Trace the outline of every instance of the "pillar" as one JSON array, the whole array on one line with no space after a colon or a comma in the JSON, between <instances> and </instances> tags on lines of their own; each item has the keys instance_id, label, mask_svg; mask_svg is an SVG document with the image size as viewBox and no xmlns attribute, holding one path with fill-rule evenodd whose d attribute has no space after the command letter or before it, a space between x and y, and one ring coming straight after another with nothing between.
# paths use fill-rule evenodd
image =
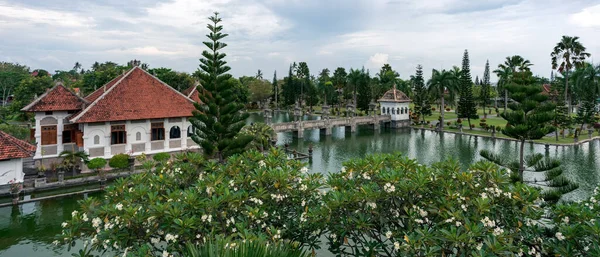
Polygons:
<instances>
[{"instance_id":1,"label":"pillar","mask_svg":"<svg viewBox=\"0 0 600 257\"><path fill-rule=\"evenodd\" d=\"M104 132L105 138L104 143L104 156L105 158L109 158L112 156L111 139L111 129L110 122L105 122Z\"/></svg>"},{"instance_id":2,"label":"pillar","mask_svg":"<svg viewBox=\"0 0 600 257\"><path fill-rule=\"evenodd\" d=\"M165 133L164 138L165 138L163 144L163 150L168 150L169 148L170 133L170 128L169 119L167 118L165 118L163 124L165 125L163 125Z\"/></svg>"},{"instance_id":3,"label":"pillar","mask_svg":"<svg viewBox=\"0 0 600 257\"><path fill-rule=\"evenodd\" d=\"M63 140L62 136L63 138L64 123L64 119L59 116L56 117L56 118L58 122L57 127L57 154L60 154L64 149Z\"/></svg>"}]
</instances>

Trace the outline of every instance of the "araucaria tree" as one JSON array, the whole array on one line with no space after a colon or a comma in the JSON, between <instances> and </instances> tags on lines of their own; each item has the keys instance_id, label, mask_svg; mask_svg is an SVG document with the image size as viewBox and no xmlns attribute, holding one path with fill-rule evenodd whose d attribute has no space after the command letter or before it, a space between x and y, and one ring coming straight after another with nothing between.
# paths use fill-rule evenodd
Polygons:
<instances>
[{"instance_id":1,"label":"araucaria tree","mask_svg":"<svg viewBox=\"0 0 600 257\"><path fill-rule=\"evenodd\" d=\"M482 107L483 107L484 117L487 118L486 105L488 104L490 96L490 89L491 85L490 80L490 73L489 60L486 62L483 79L481 82L481 87L480 96Z\"/></svg>"},{"instance_id":2,"label":"araucaria tree","mask_svg":"<svg viewBox=\"0 0 600 257\"><path fill-rule=\"evenodd\" d=\"M540 154L525 156L524 153L525 141L540 139L554 131L555 127L550 124L554 121L555 115L555 104L548 100L548 96L541 94L542 90L539 85L512 83L506 87L513 101L509 106L510 110L502 113L501 117L507 121L507 125L502 131L502 133L519 141L520 148L519 153L519 160L515 162L506 161L499 157L489 151L481 151L481 156L500 165L517 171L517 172L514 180L550 188L543 193L544 200L554 202L559 200L561 195L575 190L578 187L563 176L559 161L544 157ZM527 172L543 173L543 176L539 176L533 175L524 181L524 173ZM531 78L531 72L525 72L527 77Z\"/></svg>"},{"instance_id":3,"label":"araucaria tree","mask_svg":"<svg viewBox=\"0 0 600 257\"><path fill-rule=\"evenodd\" d=\"M193 112L191 122L195 129L192 139L201 146L205 155L211 158L216 158L222 162L229 156L242 152L253 138L247 135L238 135L249 115L241 110L245 107L238 102L234 93L232 84L228 81L232 76L226 72L230 70L225 61L226 54L220 51L228 45L220 41L228 35L223 33L223 26L218 23L222 21L217 12L208 19L212 22L207 25L210 32L207 36L210 40L202 43L210 49L203 51L202 55L199 75L201 83L198 89L201 102L194 104L197 110Z\"/></svg>"},{"instance_id":4,"label":"araucaria tree","mask_svg":"<svg viewBox=\"0 0 600 257\"><path fill-rule=\"evenodd\" d=\"M585 58L590 57L590 54L586 52L586 48L578 41L579 37L563 36L560 41L554 48L551 54L552 66L553 69L557 69L560 73L564 73L565 77L565 101L569 107L569 114L571 110L571 103L569 95L569 72L575 67L580 67L583 65Z\"/></svg>"},{"instance_id":5,"label":"araucaria tree","mask_svg":"<svg viewBox=\"0 0 600 257\"><path fill-rule=\"evenodd\" d=\"M413 86L413 90L414 94L413 99L414 107L414 111L418 118L422 119L423 124L425 121L425 116L431 115L431 107L429 99L430 95L428 94L427 90L423 76L422 66L417 64L416 72L415 76L412 76L411 78Z\"/></svg>"},{"instance_id":6,"label":"araucaria tree","mask_svg":"<svg viewBox=\"0 0 600 257\"><path fill-rule=\"evenodd\" d=\"M470 64L469 59L468 52L469 51L465 50L462 62L462 66L460 80L460 95L458 104L457 109L457 113L459 118L467 118L470 130L471 128L471 123L470 119L476 117L477 115L476 105L473 96L472 87L473 83L471 78L470 69Z\"/></svg>"}]
</instances>

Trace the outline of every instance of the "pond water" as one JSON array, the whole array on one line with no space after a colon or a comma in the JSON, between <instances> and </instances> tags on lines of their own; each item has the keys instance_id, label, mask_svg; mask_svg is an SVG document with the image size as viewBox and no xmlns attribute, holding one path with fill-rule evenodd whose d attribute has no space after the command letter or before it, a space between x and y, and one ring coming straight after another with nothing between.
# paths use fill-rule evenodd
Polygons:
<instances>
[{"instance_id":1,"label":"pond water","mask_svg":"<svg viewBox=\"0 0 600 257\"><path fill-rule=\"evenodd\" d=\"M354 158L360 158L370 154L400 152L425 164L429 164L448 159L457 160L464 168L481 159L477 153L484 148L495 151L505 158L517 159L518 147L516 142L470 136L409 129L393 130L387 129L377 132L366 126L359 126L356 133L347 133L343 127L334 129L331 136L321 135L318 130L305 131L303 139L294 138L291 133L279 133L277 145L288 143L292 149L307 153L309 146L313 146L313 157L307 161L311 172L331 173L339 171L344 161ZM60 224L70 217L72 211L77 208L76 201L88 196L80 195L72 197L48 200L15 206L0 208L0 256L71 256L64 250L55 250L51 243L61 230ZM587 198L600 181L600 166L597 160L600 158L600 144L598 140L578 146L564 147L551 146L547 151L543 145L526 144L526 153L541 153L561 160L568 176L580 185L579 189L564 196L568 201ZM286 113L278 113L274 118L275 123L289 121L292 117ZM263 121L262 116L253 113L247 123ZM305 116L304 119L317 119L318 117Z\"/></svg>"}]
</instances>

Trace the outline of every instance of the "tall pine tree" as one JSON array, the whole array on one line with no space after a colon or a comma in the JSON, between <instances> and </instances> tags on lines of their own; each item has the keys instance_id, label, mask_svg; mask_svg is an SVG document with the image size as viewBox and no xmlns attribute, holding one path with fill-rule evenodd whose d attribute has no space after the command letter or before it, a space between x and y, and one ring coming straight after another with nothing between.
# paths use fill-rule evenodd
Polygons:
<instances>
[{"instance_id":1,"label":"tall pine tree","mask_svg":"<svg viewBox=\"0 0 600 257\"><path fill-rule=\"evenodd\" d=\"M487 116L486 107L489 101L490 95L490 89L491 85L490 80L490 73L489 60L486 61L486 62L483 79L481 82L481 89L480 94L481 102L483 107L484 117L487 118Z\"/></svg>"},{"instance_id":2,"label":"tall pine tree","mask_svg":"<svg viewBox=\"0 0 600 257\"><path fill-rule=\"evenodd\" d=\"M460 95L458 104L457 109L457 113L459 118L467 118L470 130L471 128L471 118L476 118L477 114L476 104L473 98L472 86L473 84L471 77L470 70L470 63L467 49L465 50L462 62L462 67L460 79Z\"/></svg>"},{"instance_id":3,"label":"tall pine tree","mask_svg":"<svg viewBox=\"0 0 600 257\"><path fill-rule=\"evenodd\" d=\"M273 98L275 106L275 109L278 109L278 103L279 89L277 79L277 74L275 70L272 83L273 89Z\"/></svg>"},{"instance_id":4,"label":"tall pine tree","mask_svg":"<svg viewBox=\"0 0 600 257\"><path fill-rule=\"evenodd\" d=\"M417 65L416 72L415 76L411 76L413 87L414 97L413 95L414 110L418 118L422 119L423 124L425 121L425 116L431 115L430 93L428 94L423 75L422 65Z\"/></svg>"},{"instance_id":5,"label":"tall pine tree","mask_svg":"<svg viewBox=\"0 0 600 257\"><path fill-rule=\"evenodd\" d=\"M210 50L204 50L202 54L199 76L201 83L198 87L200 102L195 104L196 109L193 113L191 122L195 129L192 139L201 146L205 155L209 158L217 158L221 163L229 156L242 152L253 139L252 136L238 134L244 126L249 114L243 112L244 105L240 103L233 91L233 85L229 80L232 76L227 73L230 69L226 64L225 58L226 54L220 51L228 45L220 41L229 35L222 33L223 27L220 23L222 19L215 13L209 18L210 22L207 26L210 32L207 36L210 40L202 43Z\"/></svg>"}]
</instances>

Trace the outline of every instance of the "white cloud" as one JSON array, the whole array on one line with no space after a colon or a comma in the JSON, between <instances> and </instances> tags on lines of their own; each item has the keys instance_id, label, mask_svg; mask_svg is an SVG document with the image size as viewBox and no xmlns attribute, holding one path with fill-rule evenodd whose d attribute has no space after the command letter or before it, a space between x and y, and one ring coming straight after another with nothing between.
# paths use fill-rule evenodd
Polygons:
<instances>
[{"instance_id":1,"label":"white cloud","mask_svg":"<svg viewBox=\"0 0 600 257\"><path fill-rule=\"evenodd\" d=\"M390 62L388 62L389 58L389 54L377 53L370 57L365 66L370 69L376 70L384 65L385 64Z\"/></svg>"},{"instance_id":2,"label":"white cloud","mask_svg":"<svg viewBox=\"0 0 600 257\"><path fill-rule=\"evenodd\" d=\"M90 27L94 25L94 19L90 17L87 17L71 13L51 10L42 10L24 7L22 6L11 6L4 3L0 3L0 26L18 26L20 27L25 25L30 26L40 24L72 28Z\"/></svg>"},{"instance_id":3,"label":"white cloud","mask_svg":"<svg viewBox=\"0 0 600 257\"><path fill-rule=\"evenodd\" d=\"M583 27L600 27L600 4L587 8L584 8L582 11L571 15L569 20L573 24Z\"/></svg>"},{"instance_id":4,"label":"white cloud","mask_svg":"<svg viewBox=\"0 0 600 257\"><path fill-rule=\"evenodd\" d=\"M126 54L127 54L139 56L163 56L167 57L170 56L183 55L187 53L180 51L174 51L162 50L156 47L152 46L145 46L143 47L137 47L126 49L115 49L106 51L109 53Z\"/></svg>"}]
</instances>

